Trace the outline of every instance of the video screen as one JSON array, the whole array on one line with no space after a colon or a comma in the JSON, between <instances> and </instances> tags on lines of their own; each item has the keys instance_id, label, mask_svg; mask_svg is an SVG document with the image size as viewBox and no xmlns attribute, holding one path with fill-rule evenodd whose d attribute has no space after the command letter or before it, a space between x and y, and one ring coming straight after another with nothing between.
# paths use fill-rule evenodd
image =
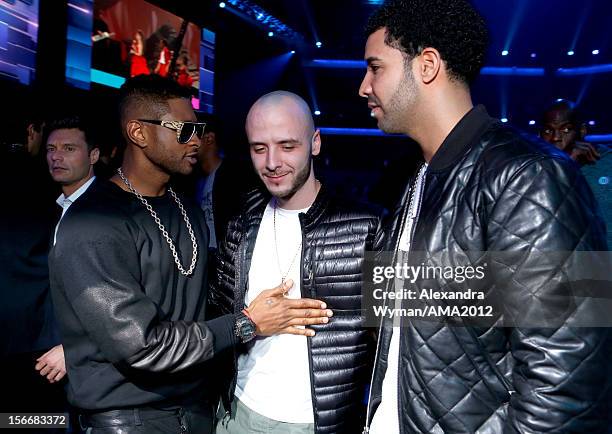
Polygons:
<instances>
[{"instance_id":1,"label":"video screen","mask_svg":"<svg viewBox=\"0 0 612 434\"><path fill-rule=\"evenodd\" d=\"M214 33L187 22L180 17L142 0L81 0L80 9L69 8L66 80L77 87L89 89L91 83L119 87L127 78L143 74L155 74L172 78L182 85L192 89L194 108L212 113L212 105L214 70Z\"/></svg>"},{"instance_id":2,"label":"video screen","mask_svg":"<svg viewBox=\"0 0 612 434\"><path fill-rule=\"evenodd\" d=\"M0 77L11 79L19 82L28 86L34 79L35 75L38 31L39 0L1 0L0 5Z\"/></svg>"}]
</instances>

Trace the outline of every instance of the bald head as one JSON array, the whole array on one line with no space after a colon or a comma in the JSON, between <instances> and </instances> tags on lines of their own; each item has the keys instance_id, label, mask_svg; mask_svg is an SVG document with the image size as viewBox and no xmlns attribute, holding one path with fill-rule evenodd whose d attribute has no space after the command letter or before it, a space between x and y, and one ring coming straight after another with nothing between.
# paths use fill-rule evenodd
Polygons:
<instances>
[{"instance_id":1,"label":"bald head","mask_svg":"<svg viewBox=\"0 0 612 434\"><path fill-rule=\"evenodd\" d=\"M270 193L278 199L281 206L290 209L301 209L311 205L317 193L312 158L319 154L321 145L320 131L315 131L313 120L307 103L300 96L284 91L277 91L265 95L258 99L249 111L246 122L246 130L254 169Z\"/></svg>"},{"instance_id":2,"label":"bald head","mask_svg":"<svg viewBox=\"0 0 612 434\"><path fill-rule=\"evenodd\" d=\"M572 154L577 141L582 141L586 133L586 127L575 104L567 100L558 100L546 110L543 116L540 132L540 137L569 154Z\"/></svg>"},{"instance_id":3,"label":"bald head","mask_svg":"<svg viewBox=\"0 0 612 434\"><path fill-rule=\"evenodd\" d=\"M269 121L273 118L285 115L290 115L301 127L304 137L311 138L315 131L314 122L310 108L304 99L296 94L286 91L274 91L260 97L253 105L249 111L246 121L246 129L248 134L249 129L253 127L253 123L265 121Z\"/></svg>"}]
</instances>

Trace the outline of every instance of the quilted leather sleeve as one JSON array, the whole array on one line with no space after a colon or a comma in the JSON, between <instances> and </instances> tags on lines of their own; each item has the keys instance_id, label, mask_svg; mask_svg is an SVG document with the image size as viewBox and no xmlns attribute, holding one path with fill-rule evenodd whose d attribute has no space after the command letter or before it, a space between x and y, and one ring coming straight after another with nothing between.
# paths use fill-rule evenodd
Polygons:
<instances>
[{"instance_id":1,"label":"quilted leather sleeve","mask_svg":"<svg viewBox=\"0 0 612 434\"><path fill-rule=\"evenodd\" d=\"M609 328L574 327L567 324L573 319L590 314L593 300L586 300L566 314L561 326L548 328L528 327L530 320L551 313L547 300L554 295L564 295L568 288L564 284L575 272L576 263L569 261L546 268L532 260L538 253L606 250L602 221L596 213L597 208L593 196L581 174L568 159L544 157L524 163L508 180L490 216L487 234L491 251L513 251L524 252L522 260L513 265L498 266L496 279L508 282L505 293L505 315L520 320L519 326L508 329L511 352L516 362L512 374L512 380L515 390L511 398L504 433L592 433L607 432L609 423L611 339Z\"/></svg>"}]
</instances>

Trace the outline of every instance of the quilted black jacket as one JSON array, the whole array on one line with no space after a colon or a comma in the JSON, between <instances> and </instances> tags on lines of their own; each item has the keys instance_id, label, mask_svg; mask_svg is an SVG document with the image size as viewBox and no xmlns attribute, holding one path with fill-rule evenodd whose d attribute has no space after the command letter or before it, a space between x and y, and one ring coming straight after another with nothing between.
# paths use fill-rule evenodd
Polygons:
<instances>
[{"instance_id":1,"label":"quilted black jacket","mask_svg":"<svg viewBox=\"0 0 612 434\"><path fill-rule=\"evenodd\" d=\"M354 204L344 204L332 197L322 187L315 201L307 213L299 216L303 234L301 262L302 296L325 301L335 314L327 325L313 326L317 335L308 338L308 346L314 416L316 433L358 433L363 425L365 413L363 401L370 376L373 351L369 331L362 326L361 298L362 282L362 267L365 251L371 251L379 221L375 213ZM250 194L243 215L230 221L224 243L220 247L216 279L210 298L211 308L221 313L239 312L244 306L249 268L261 219L270 197L258 191ZM226 410L234 396L237 354L234 354L233 372L228 373L230 382L223 400Z\"/></svg>"},{"instance_id":2,"label":"quilted black jacket","mask_svg":"<svg viewBox=\"0 0 612 434\"><path fill-rule=\"evenodd\" d=\"M475 326L451 327L446 323L403 317L402 321L398 386L401 433L600 433L609 431L611 344L609 329L562 326L552 328ZM573 162L562 153L538 140L525 137L488 116L483 107L475 107L454 129L430 162L427 172L418 222L413 232L411 252L423 252L427 265L442 265L435 260L442 251L450 263L459 263L466 252L519 251L527 255L534 252L606 250L603 227L593 196ZM503 287L503 315L516 316L528 313L550 291L557 291L556 281L573 272L570 262L555 269L538 268L528 258L520 265L489 264L494 281L487 289L491 292ZM381 327L368 410L368 426L381 400L382 383L386 369L391 327L386 319ZM410 193L409 188L390 224L381 235L387 251L396 251ZM573 315L590 315L587 304Z\"/></svg>"}]
</instances>

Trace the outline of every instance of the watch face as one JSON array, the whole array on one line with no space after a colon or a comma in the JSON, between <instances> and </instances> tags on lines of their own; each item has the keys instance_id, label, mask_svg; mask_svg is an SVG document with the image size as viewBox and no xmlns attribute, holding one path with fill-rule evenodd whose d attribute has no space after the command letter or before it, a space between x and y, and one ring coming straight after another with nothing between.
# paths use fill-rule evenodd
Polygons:
<instances>
[{"instance_id":1,"label":"watch face","mask_svg":"<svg viewBox=\"0 0 612 434\"><path fill-rule=\"evenodd\" d=\"M236 334L244 344L255 337L255 326L249 318L242 314L241 313L238 317L236 324Z\"/></svg>"}]
</instances>

